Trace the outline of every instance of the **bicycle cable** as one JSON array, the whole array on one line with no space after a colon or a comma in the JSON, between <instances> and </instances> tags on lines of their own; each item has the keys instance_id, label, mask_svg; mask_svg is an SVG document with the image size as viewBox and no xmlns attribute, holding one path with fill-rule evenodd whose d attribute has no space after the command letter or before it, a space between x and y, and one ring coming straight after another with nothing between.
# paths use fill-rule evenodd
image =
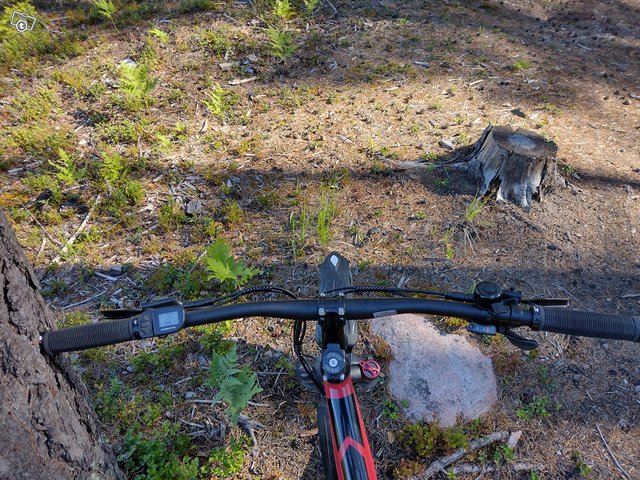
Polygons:
<instances>
[{"instance_id":1,"label":"bicycle cable","mask_svg":"<svg viewBox=\"0 0 640 480\"><path fill-rule=\"evenodd\" d=\"M375 292L405 294L421 294L442 297L446 297L447 293L438 291L430 290L409 289L390 287L366 286L352 286L348 287L344 287L330 290L324 292L324 295L331 294L341 294ZM317 298L320 295L316 295Z\"/></svg>"},{"instance_id":2,"label":"bicycle cable","mask_svg":"<svg viewBox=\"0 0 640 480\"><path fill-rule=\"evenodd\" d=\"M233 293L211 299L200 300L184 303L183 307L189 310L212 306L219 306L227 304L240 297L256 293L267 293L271 292L284 294L292 298L296 299L300 298L292 292L282 287L271 285L259 285L237 291Z\"/></svg>"}]
</instances>

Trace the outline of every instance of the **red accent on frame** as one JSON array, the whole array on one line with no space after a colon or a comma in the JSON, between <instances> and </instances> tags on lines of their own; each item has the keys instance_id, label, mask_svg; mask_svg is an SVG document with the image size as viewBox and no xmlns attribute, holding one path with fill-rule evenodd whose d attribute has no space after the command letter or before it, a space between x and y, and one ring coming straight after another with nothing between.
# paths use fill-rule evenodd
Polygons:
<instances>
[{"instance_id":1,"label":"red accent on frame","mask_svg":"<svg viewBox=\"0 0 640 480\"><path fill-rule=\"evenodd\" d=\"M327 398L338 399L346 397L351 395L355 395L353 384L350 377L339 383L334 383L324 382L325 390Z\"/></svg>"},{"instance_id":2,"label":"red accent on frame","mask_svg":"<svg viewBox=\"0 0 640 480\"><path fill-rule=\"evenodd\" d=\"M362 445L348 435L338 449L336 435L332 421L329 422L332 436L332 445L336 464L336 468L339 480L344 480L344 472L342 466L343 460L349 447L354 448L363 458L365 462L367 477L370 480L377 480L377 476L375 467L361 413L351 378L347 377L344 381L337 383L324 382L325 392L327 399L330 421L332 408L330 399L341 399L349 396L353 396L357 416L358 426L363 441ZM336 412L337 416L341 412Z\"/></svg>"}]
</instances>

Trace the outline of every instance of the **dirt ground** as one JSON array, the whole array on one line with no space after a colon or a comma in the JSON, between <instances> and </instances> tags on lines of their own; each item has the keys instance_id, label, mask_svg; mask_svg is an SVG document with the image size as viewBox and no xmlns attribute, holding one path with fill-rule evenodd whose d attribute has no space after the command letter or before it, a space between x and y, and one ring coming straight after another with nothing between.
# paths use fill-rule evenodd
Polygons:
<instances>
[{"instance_id":1,"label":"dirt ground","mask_svg":"<svg viewBox=\"0 0 640 480\"><path fill-rule=\"evenodd\" d=\"M156 24L172 34L169 42L158 49L154 73L159 78L154 105L143 112L150 132L185 122L187 137L138 174L146 195L126 223L99 213L92 221L104 234L80 256L65 260L59 269L47 269L56 252L43 241L41 231L68 240L87 212L66 216L61 224L40 226L33 221L13 219L18 237L38 271L54 311L96 295L79 307L93 313L97 305L130 304L151 295L141 286L161 263L179 263L180 254L200 254L206 242L189 223L168 231L157 228L160 207L172 197L181 205L196 197L222 225L220 235L232 245L236 256L264 271L260 281L280 284L303 295L317 292L317 266L331 249L339 251L353 263L355 284L399 285L465 291L481 278L521 290L529 296L569 297L573 308L638 315L640 305L640 4L631 0L468 1L324 2L314 17L292 21L300 46L291 59L277 63L266 47L265 23L252 2L226 3L221 11L158 15L116 31L106 23L89 26L98 37L86 52L54 68L80 68L100 60L115 66L125 58L139 59L147 29ZM640 478L640 346L626 343L526 333L541 342L538 356L527 356L504 341L478 342L494 360L499 381L499 403L483 421L483 431L523 430L514 461L535 464L541 478L580 478L580 462L590 467L588 479ZM261 319L237 323L231 337L239 339L244 359L258 372L263 391L245 413L266 426L257 433L261 452L246 463L240 478L321 478L316 437L313 433L314 397L273 366L280 352L293 359L287 322ZM388 159L441 163L453 153L440 143L450 140L457 150L475 141L489 124L529 128L558 143L560 166L569 186L550 194L528 211L490 199L471 223L464 216L476 194L477 184L439 166L415 173L392 169ZM384 414L385 391L383 387L360 399L381 478L391 478L401 458L410 458L411 452L388 436L407 423ZM79 100L60 88L64 106L55 120L75 130L78 154L88 159L96 155L98 130L92 119L101 111L113 121L129 118L127 113L112 109L104 97L91 102ZM327 184L337 206L327 247L310 233L298 256L292 256L290 219L306 201L311 210L317 208ZM207 116L201 98L216 81L237 94L234 117L225 123ZM15 208L38 196L20 181L29 171L1 174L2 207ZM224 29L233 40L225 58L192 43L200 29ZM14 71L7 73L5 107L20 90L33 90L52 75L46 67L33 77ZM196 353L167 382L176 398L183 398L189 384L177 383L199 369ZM130 270L114 282L96 275L79 283L83 265L106 272L115 264L129 264ZM515 412L542 396L549 397L548 415L524 421ZM535 478L526 470L517 474L504 465L495 473L462 475L456 478ZM210 409L177 402L175 417L203 419ZM151 155L151 141L144 137L119 151L142 157ZM46 169L46 161L26 155L13 162L11 168ZM251 70L222 71L219 63L244 59L252 53ZM126 371L127 357L138 347L122 346L108 353ZM234 221L220 213L232 199L243 214ZM96 194L81 189L81 202L88 205ZM61 293L50 287L63 278L69 287ZM229 87L228 81L256 76L252 81ZM363 352L376 352L375 344L366 340ZM48 17L58 16L65 7L53 7ZM97 80L103 82L113 73L107 68ZM216 443L204 438L202 449Z\"/></svg>"}]
</instances>

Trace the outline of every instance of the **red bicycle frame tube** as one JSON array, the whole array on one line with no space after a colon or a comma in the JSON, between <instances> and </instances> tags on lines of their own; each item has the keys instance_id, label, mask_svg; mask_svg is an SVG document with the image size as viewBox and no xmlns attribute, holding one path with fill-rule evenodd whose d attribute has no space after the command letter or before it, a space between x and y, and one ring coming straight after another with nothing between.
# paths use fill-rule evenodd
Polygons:
<instances>
[{"instance_id":1,"label":"red bicycle frame tube","mask_svg":"<svg viewBox=\"0 0 640 480\"><path fill-rule=\"evenodd\" d=\"M344 381L337 383L324 382L334 456L339 480L373 480L377 479L374 463L352 381L349 375Z\"/></svg>"}]
</instances>

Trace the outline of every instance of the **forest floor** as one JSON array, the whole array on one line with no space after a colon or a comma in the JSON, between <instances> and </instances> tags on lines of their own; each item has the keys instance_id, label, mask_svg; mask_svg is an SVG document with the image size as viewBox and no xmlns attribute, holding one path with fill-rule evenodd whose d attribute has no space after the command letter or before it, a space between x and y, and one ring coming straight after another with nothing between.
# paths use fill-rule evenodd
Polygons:
<instances>
[{"instance_id":1,"label":"forest floor","mask_svg":"<svg viewBox=\"0 0 640 480\"><path fill-rule=\"evenodd\" d=\"M478 280L491 280L533 296L569 297L574 308L638 315L640 300L640 6L631 0L449 1L322 1L308 14L302 2L293 2L291 19L282 3L246 1L183 0L179 2L118 2L101 13L90 3L36 1L38 22L33 32L0 31L0 201L41 281L43 293L64 326L98 319L98 308L129 307L158 296L173 295L186 300L219 294L230 287L208 279L209 244L224 239L238 260L261 271L250 282L279 284L302 296L317 294L318 266L329 251L339 251L351 261L355 284L467 291ZM303 390L295 378L289 321L255 319L160 339L73 354L122 465L131 478L321 478L313 393ZM457 478L640 478L640 346L627 343L531 333L541 344L535 354L525 354L502 339L476 339L445 318L435 321L453 334L467 335L494 359L500 400L490 414L458 428L458 443L499 430L524 431L515 452L494 446L464 459L478 466L498 462L495 473L458 474ZM489 124L529 128L556 142L567 187L550 194L528 211L490 199L477 208L476 183L445 167L454 151L472 144ZM422 457L416 450L429 439L406 434L414 431L383 386L360 398L380 478L400 478L417 471L456 445L449 431ZM250 451L241 429L230 424L223 404L193 403L194 399L212 400L216 390L206 383L213 351L227 348L236 343L240 363L254 370L262 389L242 413L265 426L257 431L258 448ZM360 354L385 357L385 348L363 328ZM426 164L424 171L402 171L392 167L395 160L419 161ZM518 461L536 466L514 473ZM12 10L7 7L2 21L6 26Z\"/></svg>"}]
</instances>

